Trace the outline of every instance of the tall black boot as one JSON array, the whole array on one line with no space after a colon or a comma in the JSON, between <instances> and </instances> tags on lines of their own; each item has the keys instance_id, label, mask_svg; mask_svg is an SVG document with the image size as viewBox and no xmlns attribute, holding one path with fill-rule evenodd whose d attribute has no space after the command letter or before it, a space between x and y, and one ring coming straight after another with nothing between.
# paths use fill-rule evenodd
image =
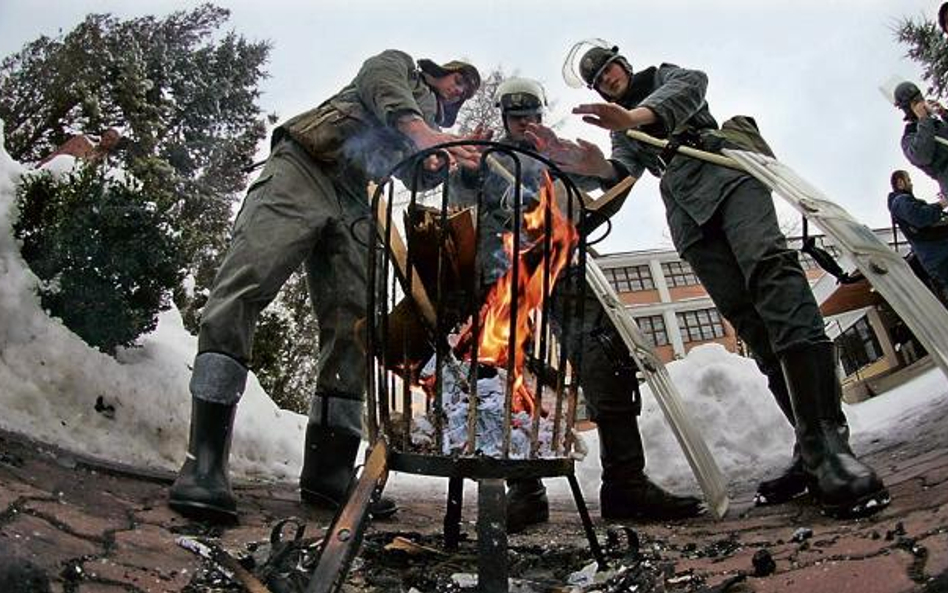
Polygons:
<instances>
[{"instance_id":1,"label":"tall black boot","mask_svg":"<svg viewBox=\"0 0 948 593\"><path fill-rule=\"evenodd\" d=\"M841 407L841 388L835 372L836 366L834 345L827 341L784 353L780 358L786 377L796 422L796 433L809 492L819 501L824 513L837 518L866 515L878 511L889 503L889 494L882 481L870 467L856 458L848 444L848 430Z\"/></svg>"},{"instance_id":2,"label":"tall black boot","mask_svg":"<svg viewBox=\"0 0 948 593\"><path fill-rule=\"evenodd\" d=\"M781 504L799 496L805 493L807 489L807 475L803 468L799 445L795 444L793 450L791 464L776 477L768 480L762 480L758 485L754 500L755 504L761 506Z\"/></svg>"},{"instance_id":3,"label":"tall black boot","mask_svg":"<svg viewBox=\"0 0 948 593\"><path fill-rule=\"evenodd\" d=\"M221 523L235 522L237 518L236 501L229 482L228 463L236 408L236 404L225 405L211 402L193 397L188 452L185 462L170 490L169 505L172 509L190 518Z\"/></svg>"},{"instance_id":4,"label":"tall black boot","mask_svg":"<svg viewBox=\"0 0 948 593\"><path fill-rule=\"evenodd\" d=\"M539 478L526 478L507 480L506 507L506 518L507 533L511 534L521 532L528 526L549 521L549 503L545 487Z\"/></svg>"},{"instance_id":5,"label":"tall black boot","mask_svg":"<svg viewBox=\"0 0 948 593\"><path fill-rule=\"evenodd\" d=\"M600 442L600 457L602 468L602 483L600 491L600 514L605 519L618 519L641 518L664 520L691 517L701 514L702 508L699 499L688 496L678 496L668 492L650 480L644 472L645 462L641 438L634 415L631 420L616 418L601 418L596 421Z\"/></svg>"},{"instance_id":6,"label":"tall black boot","mask_svg":"<svg viewBox=\"0 0 948 593\"><path fill-rule=\"evenodd\" d=\"M807 488L807 481L802 462L799 445L795 443L793 448L791 464L774 479L760 481L754 500L757 505L770 505L781 504L805 493ZM792 405L785 378L780 364L765 365L758 360L758 364L768 380L768 386L779 407L792 427L796 422L793 413Z\"/></svg>"},{"instance_id":7,"label":"tall black boot","mask_svg":"<svg viewBox=\"0 0 948 593\"><path fill-rule=\"evenodd\" d=\"M361 439L358 435L310 422L307 426L303 465L299 482L301 499L304 503L335 510L346 502L350 486L353 482L355 462ZM383 497L370 502L369 513L375 518L386 518L397 512L397 507L391 499Z\"/></svg>"}]
</instances>

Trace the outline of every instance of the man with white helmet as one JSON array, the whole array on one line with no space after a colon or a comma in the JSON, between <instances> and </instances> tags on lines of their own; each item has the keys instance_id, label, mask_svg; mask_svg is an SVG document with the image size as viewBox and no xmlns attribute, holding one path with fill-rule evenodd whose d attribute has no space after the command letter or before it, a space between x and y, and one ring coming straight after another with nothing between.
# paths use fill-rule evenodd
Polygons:
<instances>
[{"instance_id":1,"label":"man with white helmet","mask_svg":"<svg viewBox=\"0 0 948 593\"><path fill-rule=\"evenodd\" d=\"M690 517L700 514L701 508L698 498L673 495L652 482L644 472L645 458L637 421L641 408L636 365L594 293L587 287L581 331L572 333L575 343L566 345L569 353L582 344L582 363L580 367L580 382L592 420L596 422L600 440L602 483L600 494L600 514L607 519L646 518L663 520ZM505 133L499 142L536 151L535 141L526 132L541 123L547 102L543 88L537 81L513 76L497 87L495 104L501 111ZM530 525L548 520L549 512L546 490L539 478L508 480L507 507L507 529L511 534ZM603 184L594 177L577 175L570 178L583 189L601 188ZM527 178L543 165L537 160L521 159ZM491 230L502 231L510 227L508 212L501 228ZM507 183L496 177L486 180L485 184ZM559 307L554 293L554 316ZM510 158L498 153L501 162Z\"/></svg>"}]
</instances>

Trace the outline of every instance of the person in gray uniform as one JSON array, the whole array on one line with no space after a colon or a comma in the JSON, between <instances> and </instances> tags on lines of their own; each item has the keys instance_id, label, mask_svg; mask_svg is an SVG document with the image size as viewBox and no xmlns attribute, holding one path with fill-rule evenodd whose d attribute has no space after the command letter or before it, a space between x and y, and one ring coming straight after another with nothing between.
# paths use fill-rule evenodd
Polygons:
<instances>
[{"instance_id":1,"label":"person in gray uniform","mask_svg":"<svg viewBox=\"0 0 948 593\"><path fill-rule=\"evenodd\" d=\"M686 518L700 514L702 507L697 497L673 495L650 480L644 471L645 455L637 421L641 406L636 364L594 293L587 287L585 293L583 321L571 335L566 351L575 353L581 346L580 383L592 419L596 424L599 437L602 484L600 492L600 515L606 519L639 518L661 520ZM541 124L546 102L545 92L540 84L530 79L514 77L501 82L496 91L496 107L500 109L505 131L499 143L536 151L534 143L526 133L532 125ZM539 478L508 479L507 504L507 532L516 533L531 525L549 520L549 505L545 487ZM489 211L479 218L482 222L480 250L503 253L500 235L513 229L512 206L507 199L501 199L486 205ZM545 166L538 160L522 157L525 201L531 201ZM494 174L483 181L485 200L513 194L508 181ZM608 189L612 184L591 176L571 175L572 182L585 190ZM489 257L482 257L483 278L488 282L494 282L506 269ZM552 308L555 326L562 325L564 304L558 290L554 289ZM510 171L514 171L513 158L496 152L495 157ZM462 186L475 187L470 172L461 170ZM455 199L462 201L473 193L460 187ZM617 198L615 208L623 198ZM583 273L581 269L569 273Z\"/></svg>"},{"instance_id":2,"label":"person in gray uniform","mask_svg":"<svg viewBox=\"0 0 948 593\"><path fill-rule=\"evenodd\" d=\"M915 84L905 81L896 86L894 90L894 103L903 113L906 123L901 141L902 150L908 161L921 170L938 183L942 195L948 196L948 123L944 119L945 109L937 103L926 100Z\"/></svg>"},{"instance_id":3,"label":"person in gray uniform","mask_svg":"<svg viewBox=\"0 0 948 593\"><path fill-rule=\"evenodd\" d=\"M550 154L565 170L594 175L607 181L629 175L637 178L646 170L661 179L660 188L673 241L681 257L691 265L717 307L752 352L781 410L795 428L796 438L792 465L783 475L759 485L758 502L777 503L809 491L827 514L841 517L871 513L888 504L889 494L874 470L854 456L848 442L848 426L842 410L834 344L824 334L824 322L795 252L790 250L779 228L769 188L746 173L677 154L675 146L688 145L712 152L728 146L704 98L708 80L703 72L666 64L636 72L617 47L598 40L575 44L563 69L568 83L593 89L607 102L577 106L572 112L583 115L585 121L612 131L612 155L608 161L594 145L559 140L551 130L539 127L530 132L548 144ZM670 148L660 152L628 137L623 130L636 129L670 141Z\"/></svg>"},{"instance_id":4,"label":"person in gray uniform","mask_svg":"<svg viewBox=\"0 0 948 593\"><path fill-rule=\"evenodd\" d=\"M460 106L480 87L480 76L475 66L455 60L442 65L395 50L387 50L366 60L352 82L328 100L280 125L272 134L271 153L259 177L252 183L235 223L231 242L202 315L191 382L192 408L188 455L170 491L169 506L182 514L206 520L229 521L237 518L236 503L228 478L228 460L236 407L244 390L256 321L294 270L304 264L312 303L319 325L318 370L305 438L304 461L299 483L302 501L331 508L341 505L348 490L361 438L366 357L356 332L356 321L366 315L366 237L354 238L354 223L371 215L366 184L387 174L394 165L415 151L459 138L439 130L453 126ZM477 166L480 156L471 148L455 147L446 158L429 158L419 183L428 189L443 178L441 166ZM371 510L376 517L394 512L394 502L377 500Z\"/></svg>"}]
</instances>

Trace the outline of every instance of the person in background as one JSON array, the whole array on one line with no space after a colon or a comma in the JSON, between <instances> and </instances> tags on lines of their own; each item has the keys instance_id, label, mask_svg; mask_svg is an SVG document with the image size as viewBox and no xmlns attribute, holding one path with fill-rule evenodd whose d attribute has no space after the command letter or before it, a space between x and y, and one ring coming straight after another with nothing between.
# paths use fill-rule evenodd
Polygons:
<instances>
[{"instance_id":1,"label":"person in background","mask_svg":"<svg viewBox=\"0 0 948 593\"><path fill-rule=\"evenodd\" d=\"M890 180L892 191L888 194L887 205L894 223L906 238L916 256L928 274L939 286L942 295L948 289L948 214L944 211L948 203L941 194L938 203L931 204L917 198L913 195L913 186L908 171L897 170L892 173Z\"/></svg>"},{"instance_id":2,"label":"person in background","mask_svg":"<svg viewBox=\"0 0 948 593\"><path fill-rule=\"evenodd\" d=\"M894 103L902 112L906 123L901 140L902 150L909 162L921 170L939 184L940 192L944 195L948 195L948 123L944 121L945 111L937 102L926 100L917 86L913 82L905 81L896 86L894 90Z\"/></svg>"}]
</instances>

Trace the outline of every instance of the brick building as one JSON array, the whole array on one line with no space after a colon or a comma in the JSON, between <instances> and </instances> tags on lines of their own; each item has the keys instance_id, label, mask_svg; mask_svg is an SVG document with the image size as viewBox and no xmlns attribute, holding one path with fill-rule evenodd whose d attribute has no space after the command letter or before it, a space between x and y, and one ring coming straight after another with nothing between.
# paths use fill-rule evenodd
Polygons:
<instances>
[{"instance_id":1,"label":"brick building","mask_svg":"<svg viewBox=\"0 0 948 593\"><path fill-rule=\"evenodd\" d=\"M597 255L596 260L627 306L632 316L666 362L682 357L693 347L711 342L721 343L729 351L744 354L743 347L734 330L721 316L688 264L672 249L645 250ZM925 369L932 363L901 322L865 282L854 285L841 285L808 255L800 252L800 259L826 319L828 336L836 342L840 360L840 374L844 379L845 399L855 402L883 390L888 382L904 380L904 374L896 371ZM854 268L825 237L816 235L817 244L838 259L845 270ZM873 232L887 244L893 245L891 229L877 229ZM789 239L791 247L798 249L803 244L800 237ZM898 244L899 252L907 252L904 240Z\"/></svg>"}]
</instances>

